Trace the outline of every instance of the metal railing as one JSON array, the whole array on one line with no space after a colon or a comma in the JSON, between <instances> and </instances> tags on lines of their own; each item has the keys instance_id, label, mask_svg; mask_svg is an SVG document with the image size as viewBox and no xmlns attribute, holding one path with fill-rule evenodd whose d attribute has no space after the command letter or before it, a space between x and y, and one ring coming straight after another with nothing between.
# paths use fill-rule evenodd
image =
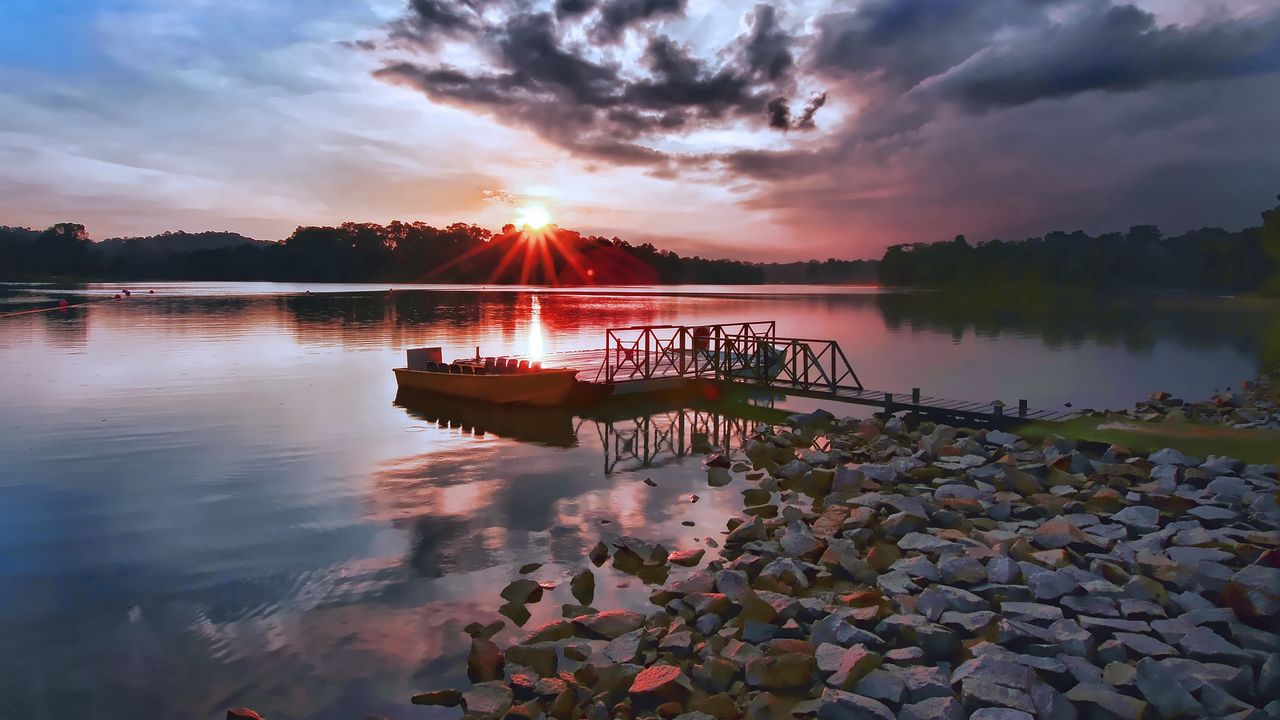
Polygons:
<instances>
[{"instance_id":1,"label":"metal railing","mask_svg":"<svg viewBox=\"0 0 1280 720\"><path fill-rule=\"evenodd\" d=\"M775 321L758 322L688 326L639 326L606 330L606 355L595 381L611 383L667 377L703 378L834 394L842 390L863 391L863 385L836 341L777 337Z\"/></svg>"}]
</instances>

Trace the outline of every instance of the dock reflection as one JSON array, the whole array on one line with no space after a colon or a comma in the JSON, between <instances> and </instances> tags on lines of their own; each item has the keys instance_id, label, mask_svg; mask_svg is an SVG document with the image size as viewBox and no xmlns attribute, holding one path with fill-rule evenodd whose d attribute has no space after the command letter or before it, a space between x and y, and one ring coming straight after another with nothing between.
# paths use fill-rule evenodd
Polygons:
<instances>
[{"instance_id":1,"label":"dock reflection","mask_svg":"<svg viewBox=\"0 0 1280 720\"><path fill-rule=\"evenodd\" d=\"M548 408L477 403L434 393L399 391L394 402L411 416L482 438L486 435L549 447L571 448L594 440L600 444L604 475L675 464L688 455L704 455L714 448L727 449L741 447L760 426L780 422L786 413L775 408L776 396L763 395L722 403L686 401L661 403L625 401L605 403L588 409Z\"/></svg>"}]
</instances>

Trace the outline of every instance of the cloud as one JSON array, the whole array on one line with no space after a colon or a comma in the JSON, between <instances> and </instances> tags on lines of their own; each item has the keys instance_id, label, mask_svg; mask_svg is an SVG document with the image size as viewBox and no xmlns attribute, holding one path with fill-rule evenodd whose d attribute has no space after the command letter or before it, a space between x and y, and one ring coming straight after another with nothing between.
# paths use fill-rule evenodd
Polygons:
<instances>
[{"instance_id":1,"label":"cloud","mask_svg":"<svg viewBox=\"0 0 1280 720\"><path fill-rule=\"evenodd\" d=\"M1229 18L1193 26L1158 25L1155 15L1130 5L1097 6L1067 22L1054 24L990 45L933 79L927 89L972 109L1017 105L1045 98L1065 97L1091 91L1132 92L1158 83L1199 81L1280 71L1280 12L1261 19L1255 17Z\"/></svg>"},{"instance_id":2,"label":"cloud","mask_svg":"<svg viewBox=\"0 0 1280 720\"><path fill-rule=\"evenodd\" d=\"M595 28L595 37L609 42L618 40L624 31L639 22L662 16L678 15L684 12L686 0L607 0L600 6L599 21Z\"/></svg>"},{"instance_id":3,"label":"cloud","mask_svg":"<svg viewBox=\"0 0 1280 720\"><path fill-rule=\"evenodd\" d=\"M409 56L387 64L374 74L379 78L417 89L434 101L485 113L508 123L528 128L544 139L589 160L648 167L667 175L679 164L697 165L698 156L677 156L656 146L669 137L714 126L744 123L758 130L792 128L789 115L785 126L778 126L778 111L769 104L795 90L793 42L771 5L757 5L746 19L746 29L726 46L711 52L677 40L646 21L681 14L685 8L683 0L607 0L597 5L563 0L542 11L517 1L492 3L480 24L468 25L451 17L443 23L434 0L414 3L411 17L398 22L393 30L401 40L411 37L399 28L438 28L439 34L418 37L416 49L433 57ZM482 60L465 64L447 61L442 53L433 54L442 38L462 38ZM802 128L810 128L818 104L806 109ZM633 34L626 44L612 44L627 30Z\"/></svg>"}]
</instances>

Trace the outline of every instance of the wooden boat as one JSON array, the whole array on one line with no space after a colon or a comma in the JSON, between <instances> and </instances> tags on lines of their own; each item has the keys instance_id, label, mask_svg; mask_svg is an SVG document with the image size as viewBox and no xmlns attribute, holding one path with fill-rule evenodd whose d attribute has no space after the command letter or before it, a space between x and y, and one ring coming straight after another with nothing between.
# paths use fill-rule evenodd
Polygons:
<instances>
[{"instance_id":1,"label":"wooden boat","mask_svg":"<svg viewBox=\"0 0 1280 720\"><path fill-rule=\"evenodd\" d=\"M564 404L574 389L577 370L563 368L542 368L540 364L527 361L512 361L505 358L480 358L449 363L439 362L439 350L435 348L409 350L408 367L394 369L399 390L422 391L482 402L500 404L520 404L538 406L555 406Z\"/></svg>"}]
</instances>

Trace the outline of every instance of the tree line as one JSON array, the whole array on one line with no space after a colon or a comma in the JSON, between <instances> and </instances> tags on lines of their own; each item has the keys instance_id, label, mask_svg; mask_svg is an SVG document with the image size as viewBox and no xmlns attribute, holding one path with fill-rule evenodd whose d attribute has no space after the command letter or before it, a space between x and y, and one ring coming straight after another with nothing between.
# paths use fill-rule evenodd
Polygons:
<instances>
[{"instance_id":1,"label":"tree line","mask_svg":"<svg viewBox=\"0 0 1280 720\"><path fill-rule=\"evenodd\" d=\"M84 225L62 222L44 230L0 226L0 279L217 280L322 282L403 282L558 285L653 284L874 283L890 286L981 289L1069 286L1110 289L1183 289L1280 294L1280 208L1264 211L1262 225L1233 232L1211 227L1168 237L1151 224L1096 236L1081 232L1056 232L1016 241L993 240L972 245L962 234L950 241L889 246L881 259L761 263L684 256L654 247L550 226L538 232L507 225L497 232L462 222L439 228L419 222L345 223L335 227L301 226L282 242L259 241L230 232L168 233L157 236L90 242Z\"/></svg>"},{"instance_id":2,"label":"tree line","mask_svg":"<svg viewBox=\"0 0 1280 720\"><path fill-rule=\"evenodd\" d=\"M506 225L497 233L475 225L456 223L443 228L396 221L387 224L345 223L335 227L301 226L282 242L263 242L232 233L167 233L158 236L90 241L82 224L61 222L43 231L0 226L0 277L18 278L149 279L341 282L405 282L562 285L599 284L759 284L769 282L875 282L875 262L830 260L780 264L765 264L682 256L647 243L635 245L616 237L607 238L550 226L537 232Z\"/></svg>"},{"instance_id":3,"label":"tree line","mask_svg":"<svg viewBox=\"0 0 1280 720\"><path fill-rule=\"evenodd\" d=\"M1127 289L1176 289L1280 293L1280 207L1263 212L1263 225L1233 232L1218 228L1204 228L1169 237L1152 225L1133 226L1126 233L1114 232L1093 236L1083 232L1050 232L1043 236L1008 242L997 239L972 245L962 234L947 242L895 245L887 249L878 266L880 284L897 286L998 288L1004 286L1019 288L1049 285Z\"/></svg>"}]
</instances>

